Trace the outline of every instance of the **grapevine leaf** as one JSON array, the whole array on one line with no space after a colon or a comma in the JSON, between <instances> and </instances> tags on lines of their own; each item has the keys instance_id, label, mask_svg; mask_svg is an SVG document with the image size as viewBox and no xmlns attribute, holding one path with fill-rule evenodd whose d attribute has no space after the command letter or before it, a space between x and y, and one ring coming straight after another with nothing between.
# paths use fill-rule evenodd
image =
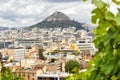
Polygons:
<instances>
[{"instance_id":1,"label":"grapevine leaf","mask_svg":"<svg viewBox=\"0 0 120 80\"><path fill-rule=\"evenodd\" d=\"M109 65L102 66L102 69L101 70L107 75L113 70L114 66L114 64L112 64L113 62Z\"/></svg>"},{"instance_id":2,"label":"grapevine leaf","mask_svg":"<svg viewBox=\"0 0 120 80\"><path fill-rule=\"evenodd\" d=\"M111 78L111 80L117 80L117 78L114 74Z\"/></svg>"},{"instance_id":3,"label":"grapevine leaf","mask_svg":"<svg viewBox=\"0 0 120 80\"><path fill-rule=\"evenodd\" d=\"M92 16L92 23L96 24L98 20L96 16L94 16L96 15Z\"/></svg>"},{"instance_id":4,"label":"grapevine leaf","mask_svg":"<svg viewBox=\"0 0 120 80\"><path fill-rule=\"evenodd\" d=\"M100 73L99 73L96 78L95 80L101 80L102 77Z\"/></svg>"},{"instance_id":5,"label":"grapevine leaf","mask_svg":"<svg viewBox=\"0 0 120 80\"><path fill-rule=\"evenodd\" d=\"M105 45L109 44L110 40L116 36L118 32L113 32L110 28L107 33L104 37L104 45Z\"/></svg>"},{"instance_id":6,"label":"grapevine leaf","mask_svg":"<svg viewBox=\"0 0 120 80\"><path fill-rule=\"evenodd\" d=\"M109 20L113 20L114 18L114 14L109 11L106 11L105 16L106 19Z\"/></svg>"},{"instance_id":7,"label":"grapevine leaf","mask_svg":"<svg viewBox=\"0 0 120 80\"><path fill-rule=\"evenodd\" d=\"M116 24L120 30L120 13L118 13L115 19L116 23Z\"/></svg>"},{"instance_id":8,"label":"grapevine leaf","mask_svg":"<svg viewBox=\"0 0 120 80\"><path fill-rule=\"evenodd\" d=\"M107 6L107 4L101 0L92 0L92 3L98 7L100 9Z\"/></svg>"},{"instance_id":9,"label":"grapevine leaf","mask_svg":"<svg viewBox=\"0 0 120 80\"><path fill-rule=\"evenodd\" d=\"M118 0L112 0L115 4L120 5L120 1Z\"/></svg>"}]
</instances>

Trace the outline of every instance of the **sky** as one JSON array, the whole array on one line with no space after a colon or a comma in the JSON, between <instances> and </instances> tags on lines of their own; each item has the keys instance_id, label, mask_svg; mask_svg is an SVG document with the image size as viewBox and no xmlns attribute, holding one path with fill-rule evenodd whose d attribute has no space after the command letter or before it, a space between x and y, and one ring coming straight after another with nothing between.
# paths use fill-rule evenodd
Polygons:
<instances>
[{"instance_id":1,"label":"sky","mask_svg":"<svg viewBox=\"0 0 120 80\"><path fill-rule=\"evenodd\" d=\"M0 26L7 27L26 27L37 23L45 19L50 15L56 11L60 11L64 13L68 16L73 20L73 19L79 22L90 23L91 19L91 10L93 9L93 5L89 2L91 1L83 2L80 0L0 0Z\"/></svg>"}]
</instances>

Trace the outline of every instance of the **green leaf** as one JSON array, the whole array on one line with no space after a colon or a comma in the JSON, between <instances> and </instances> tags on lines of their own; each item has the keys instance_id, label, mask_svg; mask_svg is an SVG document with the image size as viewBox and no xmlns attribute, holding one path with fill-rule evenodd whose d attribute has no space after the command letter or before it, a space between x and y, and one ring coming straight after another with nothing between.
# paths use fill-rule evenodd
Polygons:
<instances>
[{"instance_id":1,"label":"green leaf","mask_svg":"<svg viewBox=\"0 0 120 80\"><path fill-rule=\"evenodd\" d=\"M107 4L101 0L92 0L92 3L98 7L100 9L107 6Z\"/></svg>"},{"instance_id":2,"label":"green leaf","mask_svg":"<svg viewBox=\"0 0 120 80\"><path fill-rule=\"evenodd\" d=\"M112 61L110 65L106 65L102 66L102 70L101 68L102 72L103 72L107 75L111 73L114 67L114 65Z\"/></svg>"},{"instance_id":3,"label":"green leaf","mask_svg":"<svg viewBox=\"0 0 120 80\"><path fill-rule=\"evenodd\" d=\"M117 80L117 78L114 74L111 78L111 80Z\"/></svg>"},{"instance_id":4,"label":"green leaf","mask_svg":"<svg viewBox=\"0 0 120 80\"><path fill-rule=\"evenodd\" d=\"M102 80L103 76L102 78L101 73L99 73L96 78L95 80Z\"/></svg>"},{"instance_id":5,"label":"green leaf","mask_svg":"<svg viewBox=\"0 0 120 80\"><path fill-rule=\"evenodd\" d=\"M98 20L97 17L98 16L93 15L92 18L92 23L96 24Z\"/></svg>"},{"instance_id":6,"label":"green leaf","mask_svg":"<svg viewBox=\"0 0 120 80\"><path fill-rule=\"evenodd\" d=\"M96 15L96 18L103 18L105 16L103 16L98 8L94 9L91 13L94 15Z\"/></svg>"},{"instance_id":7,"label":"green leaf","mask_svg":"<svg viewBox=\"0 0 120 80\"><path fill-rule=\"evenodd\" d=\"M110 40L116 36L118 32L111 31L113 30L110 28L104 37L104 45L106 45L110 43Z\"/></svg>"},{"instance_id":8,"label":"green leaf","mask_svg":"<svg viewBox=\"0 0 120 80\"><path fill-rule=\"evenodd\" d=\"M118 43L120 42L120 34L117 34L115 37L115 42Z\"/></svg>"},{"instance_id":9,"label":"green leaf","mask_svg":"<svg viewBox=\"0 0 120 80\"><path fill-rule=\"evenodd\" d=\"M116 23L116 24L120 30L120 13L118 13L115 19Z\"/></svg>"},{"instance_id":10,"label":"green leaf","mask_svg":"<svg viewBox=\"0 0 120 80\"><path fill-rule=\"evenodd\" d=\"M114 18L114 14L109 11L106 11L105 14L105 18L108 20L113 20Z\"/></svg>"},{"instance_id":11,"label":"green leaf","mask_svg":"<svg viewBox=\"0 0 120 80\"><path fill-rule=\"evenodd\" d=\"M118 0L112 0L115 4L120 5L120 1Z\"/></svg>"}]
</instances>

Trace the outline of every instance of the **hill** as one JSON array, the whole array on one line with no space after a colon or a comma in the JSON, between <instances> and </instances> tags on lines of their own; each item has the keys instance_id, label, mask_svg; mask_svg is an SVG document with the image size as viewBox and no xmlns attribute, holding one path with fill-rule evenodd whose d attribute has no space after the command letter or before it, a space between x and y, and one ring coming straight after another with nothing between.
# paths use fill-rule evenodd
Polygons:
<instances>
[{"instance_id":1,"label":"hill","mask_svg":"<svg viewBox=\"0 0 120 80\"><path fill-rule=\"evenodd\" d=\"M71 20L68 16L61 12L55 11L57 12L55 12L51 15L49 16L44 20L36 24L29 27L30 28L35 28L33 27L42 28L55 28L59 27L63 28L72 27L76 27L76 29L84 29L84 27L82 27L82 23L76 22L78 21Z\"/></svg>"}]
</instances>

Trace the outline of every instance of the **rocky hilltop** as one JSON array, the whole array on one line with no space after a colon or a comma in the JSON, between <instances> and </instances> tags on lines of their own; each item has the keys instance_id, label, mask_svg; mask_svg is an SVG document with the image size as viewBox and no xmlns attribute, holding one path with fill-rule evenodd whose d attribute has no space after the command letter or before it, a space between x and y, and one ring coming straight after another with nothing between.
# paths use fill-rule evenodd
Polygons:
<instances>
[{"instance_id":1,"label":"rocky hilltop","mask_svg":"<svg viewBox=\"0 0 120 80\"><path fill-rule=\"evenodd\" d=\"M33 27L42 28L55 28L59 27L63 28L72 27L76 27L76 29L84 29L84 27L82 27L82 23L76 22L78 21L71 20L68 16L61 12L55 11L57 12L55 12L51 15L47 17L47 18L40 22L36 24L29 27L30 28L35 28Z\"/></svg>"},{"instance_id":2,"label":"rocky hilltop","mask_svg":"<svg viewBox=\"0 0 120 80\"><path fill-rule=\"evenodd\" d=\"M66 20L70 20L70 18L63 13L61 12L55 11L57 12L55 12L50 16L46 18L46 21L50 22L51 21L59 21Z\"/></svg>"}]
</instances>

